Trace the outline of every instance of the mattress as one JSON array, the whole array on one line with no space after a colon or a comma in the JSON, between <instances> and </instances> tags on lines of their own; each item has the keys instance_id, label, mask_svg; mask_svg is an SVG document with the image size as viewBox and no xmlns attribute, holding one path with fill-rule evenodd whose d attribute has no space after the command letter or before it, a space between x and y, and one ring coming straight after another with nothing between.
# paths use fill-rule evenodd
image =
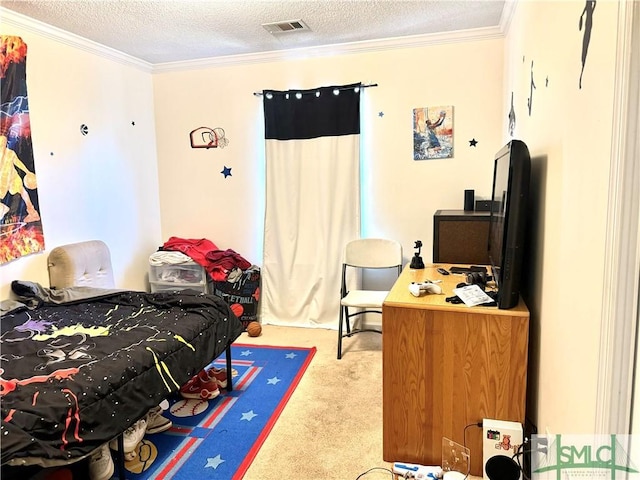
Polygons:
<instances>
[{"instance_id":1,"label":"mattress","mask_svg":"<svg viewBox=\"0 0 640 480\"><path fill-rule=\"evenodd\" d=\"M191 291L152 293L73 287L56 291L28 282L13 282L12 287L19 302L6 306L0 321L0 392L2 423L0 435L2 464L16 465L32 457L67 461L82 458L98 447L120 434L222 353L243 331L242 325L224 301L217 296Z\"/></svg>"}]
</instances>

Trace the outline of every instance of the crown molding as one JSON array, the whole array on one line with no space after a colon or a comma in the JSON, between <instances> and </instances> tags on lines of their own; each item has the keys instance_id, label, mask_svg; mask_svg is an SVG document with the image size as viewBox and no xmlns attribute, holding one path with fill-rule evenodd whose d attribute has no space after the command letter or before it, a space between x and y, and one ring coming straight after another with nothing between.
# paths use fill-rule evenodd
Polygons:
<instances>
[{"instance_id":1,"label":"crown molding","mask_svg":"<svg viewBox=\"0 0 640 480\"><path fill-rule=\"evenodd\" d=\"M514 14L515 14L516 6L519 0L506 0L503 9L499 25L500 30L503 35L506 36L509 30Z\"/></svg>"},{"instance_id":2,"label":"crown molding","mask_svg":"<svg viewBox=\"0 0 640 480\"><path fill-rule=\"evenodd\" d=\"M0 26L9 25L44 37L49 39L84 51L124 65L129 66L148 72L152 72L152 64L149 63L111 48L50 25L2 7L0 7Z\"/></svg>"},{"instance_id":3,"label":"crown molding","mask_svg":"<svg viewBox=\"0 0 640 480\"><path fill-rule=\"evenodd\" d=\"M352 54L377 52L403 48L416 48L441 44L488 40L505 37L499 26L442 33L418 35L329 45L322 46L247 54L216 57L194 60L153 64L153 73L161 73L173 71L180 71L229 66L303 59Z\"/></svg>"},{"instance_id":4,"label":"crown molding","mask_svg":"<svg viewBox=\"0 0 640 480\"><path fill-rule=\"evenodd\" d=\"M503 21L499 27L490 27L432 34L416 35L375 40L336 44L314 47L215 57L193 60L152 64L103 45L4 8L0 7L1 23L22 29L125 65L131 66L150 73L159 73L272 62L333 56L386 51L394 49L415 48L451 43L455 43L495 39L504 37Z\"/></svg>"}]
</instances>

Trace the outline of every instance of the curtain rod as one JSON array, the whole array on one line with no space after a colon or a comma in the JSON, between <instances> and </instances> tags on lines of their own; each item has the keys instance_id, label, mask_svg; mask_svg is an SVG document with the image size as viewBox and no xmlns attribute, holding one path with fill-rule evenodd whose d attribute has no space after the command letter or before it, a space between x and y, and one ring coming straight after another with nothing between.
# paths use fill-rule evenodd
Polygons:
<instances>
[{"instance_id":1,"label":"curtain rod","mask_svg":"<svg viewBox=\"0 0 640 480\"><path fill-rule=\"evenodd\" d=\"M379 85L377 84L361 84L360 87L361 88L377 87ZM263 94L263 92L253 92L253 95L256 96L262 96ZM338 90L341 90L353 88L355 87L339 87ZM302 89L305 90L314 90L312 89Z\"/></svg>"}]
</instances>

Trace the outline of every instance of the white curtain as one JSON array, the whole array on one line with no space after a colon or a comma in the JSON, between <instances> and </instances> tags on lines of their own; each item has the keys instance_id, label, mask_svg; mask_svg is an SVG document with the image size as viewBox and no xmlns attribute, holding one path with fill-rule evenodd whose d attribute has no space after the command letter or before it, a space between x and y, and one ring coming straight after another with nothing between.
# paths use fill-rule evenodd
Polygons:
<instances>
[{"instance_id":1,"label":"white curtain","mask_svg":"<svg viewBox=\"0 0 640 480\"><path fill-rule=\"evenodd\" d=\"M360 85L337 86L301 91L263 91L266 149L266 203L261 305L261 319L265 324L332 328L337 328L339 309L341 265L344 244L360 235L359 147L360 121Z\"/></svg>"}]
</instances>

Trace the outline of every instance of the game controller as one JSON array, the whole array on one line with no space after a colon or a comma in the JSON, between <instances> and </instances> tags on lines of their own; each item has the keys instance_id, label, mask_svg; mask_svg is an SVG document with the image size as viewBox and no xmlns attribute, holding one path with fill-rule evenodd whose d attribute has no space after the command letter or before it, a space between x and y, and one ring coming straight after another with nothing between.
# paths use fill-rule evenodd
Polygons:
<instances>
[{"instance_id":1,"label":"game controller","mask_svg":"<svg viewBox=\"0 0 640 480\"><path fill-rule=\"evenodd\" d=\"M426 466L401 462L395 462L393 466L393 473L404 479L414 479L418 480L437 479L442 478L443 474L442 468L438 466Z\"/></svg>"},{"instance_id":2,"label":"game controller","mask_svg":"<svg viewBox=\"0 0 640 480\"><path fill-rule=\"evenodd\" d=\"M412 295L418 297L424 292L427 293L431 293L438 294L442 293L442 288L438 285L432 282L412 282L409 286L409 290Z\"/></svg>"}]
</instances>

